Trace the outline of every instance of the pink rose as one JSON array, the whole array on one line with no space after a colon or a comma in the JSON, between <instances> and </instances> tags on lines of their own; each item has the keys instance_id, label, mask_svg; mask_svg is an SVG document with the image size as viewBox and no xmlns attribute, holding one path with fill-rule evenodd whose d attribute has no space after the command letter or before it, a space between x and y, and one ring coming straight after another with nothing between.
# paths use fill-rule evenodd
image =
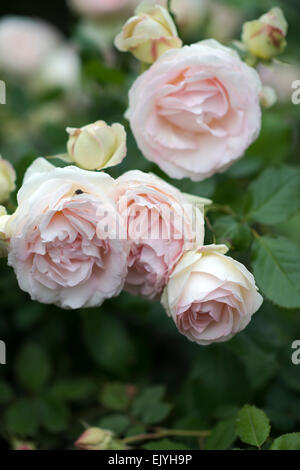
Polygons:
<instances>
[{"instance_id":1,"label":"pink rose","mask_svg":"<svg viewBox=\"0 0 300 470\"><path fill-rule=\"evenodd\" d=\"M235 52L213 40L207 40L193 45L171 50L162 55L150 68L138 78L131 88L129 96L129 108L127 116L139 147L147 159L153 161L171 177L176 178L190 177L194 181L200 181L218 172L222 172L241 156L258 135L261 127L261 112L259 104L260 80L255 70L242 62Z\"/></svg>"},{"instance_id":2,"label":"pink rose","mask_svg":"<svg viewBox=\"0 0 300 470\"><path fill-rule=\"evenodd\" d=\"M6 225L6 232L10 239L8 262L14 269L21 289L29 293L32 299L48 304L53 303L63 308L75 309L77 308L99 306L105 299L118 295L122 289L127 272L127 240L117 234L117 230L122 230L121 224L117 228L118 216L114 202L110 195L115 181L108 175L104 173L89 172L75 167L55 168L42 158L35 161L26 173L22 187L18 194L18 209Z\"/></svg>"},{"instance_id":3,"label":"pink rose","mask_svg":"<svg viewBox=\"0 0 300 470\"><path fill-rule=\"evenodd\" d=\"M128 260L128 275L126 280L125 289L135 295L139 294L145 297L152 299L159 297L175 264L185 249L193 247L195 242L202 247L204 236L204 226L203 215L200 209L196 207L178 190L152 174L147 174L140 171L129 171L121 176L118 180L115 194L118 210L126 225L127 235L131 243L131 247Z\"/></svg>"},{"instance_id":4,"label":"pink rose","mask_svg":"<svg viewBox=\"0 0 300 470\"><path fill-rule=\"evenodd\" d=\"M201 345L206 345L215 342L223 342L229 340L237 333L245 328L250 321L252 316L259 308L262 302L262 298L257 289L253 275L240 263L225 255L227 248L223 246L210 245L198 251L189 251L182 257L176 266L164 291L162 298L162 302L167 311L168 315L172 317L179 331L189 339Z\"/></svg>"},{"instance_id":5,"label":"pink rose","mask_svg":"<svg viewBox=\"0 0 300 470\"><path fill-rule=\"evenodd\" d=\"M55 50L60 44L62 39L59 32L49 24L40 20L24 17L8 16L1 19L0 24L0 68L10 73L18 74L22 76L35 73L39 68L47 56Z\"/></svg>"}]
</instances>

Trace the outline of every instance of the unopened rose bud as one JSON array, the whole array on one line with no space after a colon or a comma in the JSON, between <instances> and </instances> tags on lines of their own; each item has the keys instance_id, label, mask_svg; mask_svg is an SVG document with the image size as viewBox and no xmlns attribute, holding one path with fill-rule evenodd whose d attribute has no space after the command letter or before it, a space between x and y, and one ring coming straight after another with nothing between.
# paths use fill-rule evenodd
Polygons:
<instances>
[{"instance_id":1,"label":"unopened rose bud","mask_svg":"<svg viewBox=\"0 0 300 470\"><path fill-rule=\"evenodd\" d=\"M243 25L242 40L249 52L254 56L264 60L270 60L283 52L286 46L286 42L285 37L287 33L288 25L281 9L277 7L273 8L267 13L263 15L257 20L247 22Z\"/></svg>"},{"instance_id":2,"label":"unopened rose bud","mask_svg":"<svg viewBox=\"0 0 300 470\"><path fill-rule=\"evenodd\" d=\"M24 442L16 440L15 440L12 445L12 449L15 450L22 450L20 451L29 450L36 450L36 447L34 443L30 442Z\"/></svg>"},{"instance_id":3,"label":"unopened rose bud","mask_svg":"<svg viewBox=\"0 0 300 470\"><path fill-rule=\"evenodd\" d=\"M111 431L105 430L95 427L91 427L84 432L77 440L74 445L81 450L109 450L113 439L113 434Z\"/></svg>"},{"instance_id":4,"label":"unopened rose bud","mask_svg":"<svg viewBox=\"0 0 300 470\"><path fill-rule=\"evenodd\" d=\"M70 137L69 138L67 146L70 158L80 167L87 170L99 170L119 164L123 160L126 155L126 133L124 127L120 124L116 123L111 126L107 125L104 121L98 121L81 128L67 128Z\"/></svg>"},{"instance_id":5,"label":"unopened rose bud","mask_svg":"<svg viewBox=\"0 0 300 470\"><path fill-rule=\"evenodd\" d=\"M145 63L151 64L156 61L159 57L169 49L180 48L182 44L181 40L178 36L176 26L167 10L163 7L158 5L148 6L144 5L136 10L136 15L129 19L125 24L121 32L115 39L115 46L121 51L130 51L136 58Z\"/></svg>"},{"instance_id":6,"label":"unopened rose bud","mask_svg":"<svg viewBox=\"0 0 300 470\"><path fill-rule=\"evenodd\" d=\"M13 166L8 162L9 161L3 160L0 155L0 203L6 202L9 198L10 194L15 188L16 175Z\"/></svg>"},{"instance_id":7,"label":"unopened rose bud","mask_svg":"<svg viewBox=\"0 0 300 470\"><path fill-rule=\"evenodd\" d=\"M260 102L262 107L265 108L269 108L273 106L277 101L277 97L276 92L273 87L269 86L263 86L260 95Z\"/></svg>"}]
</instances>

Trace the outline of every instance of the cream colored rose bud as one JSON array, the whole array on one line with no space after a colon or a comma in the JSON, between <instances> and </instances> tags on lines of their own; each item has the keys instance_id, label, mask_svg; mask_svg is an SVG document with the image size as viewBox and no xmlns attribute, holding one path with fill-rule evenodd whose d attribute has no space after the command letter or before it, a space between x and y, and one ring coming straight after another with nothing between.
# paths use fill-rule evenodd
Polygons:
<instances>
[{"instance_id":1,"label":"cream colored rose bud","mask_svg":"<svg viewBox=\"0 0 300 470\"><path fill-rule=\"evenodd\" d=\"M75 443L76 447L82 450L107 450L109 449L113 439L113 434L111 431L105 430L95 427L91 427L84 432L77 440Z\"/></svg>"},{"instance_id":2,"label":"cream colored rose bud","mask_svg":"<svg viewBox=\"0 0 300 470\"><path fill-rule=\"evenodd\" d=\"M81 128L67 128L70 137L69 138L67 146L70 158L80 167L87 170L99 170L119 164L123 160L126 155L126 133L124 127L120 124L116 123L109 126L103 121L96 121L96 122L85 126Z\"/></svg>"},{"instance_id":3,"label":"cream colored rose bud","mask_svg":"<svg viewBox=\"0 0 300 470\"><path fill-rule=\"evenodd\" d=\"M273 87L269 86L263 86L261 90L260 97L260 103L263 108L269 108L276 104L277 100L277 96L276 92Z\"/></svg>"},{"instance_id":4,"label":"cream colored rose bud","mask_svg":"<svg viewBox=\"0 0 300 470\"><path fill-rule=\"evenodd\" d=\"M10 194L15 188L16 175L15 171L13 167L9 162L5 160L0 156L0 203L6 202L9 198Z\"/></svg>"},{"instance_id":5,"label":"cream colored rose bud","mask_svg":"<svg viewBox=\"0 0 300 470\"><path fill-rule=\"evenodd\" d=\"M121 51L130 51L136 58L145 63L151 64L157 60L163 53L170 49L182 47L182 42L178 35L175 24L167 10L163 7L158 5L144 5L136 10L136 15L129 19L124 25L122 30L115 40L115 46Z\"/></svg>"},{"instance_id":6,"label":"cream colored rose bud","mask_svg":"<svg viewBox=\"0 0 300 470\"><path fill-rule=\"evenodd\" d=\"M286 37L288 25L281 9L277 7L273 8L267 13L263 15L257 20L247 22L243 25L242 40L249 52L254 56L264 60L269 60L280 54L284 51L286 44L285 35Z\"/></svg>"}]
</instances>

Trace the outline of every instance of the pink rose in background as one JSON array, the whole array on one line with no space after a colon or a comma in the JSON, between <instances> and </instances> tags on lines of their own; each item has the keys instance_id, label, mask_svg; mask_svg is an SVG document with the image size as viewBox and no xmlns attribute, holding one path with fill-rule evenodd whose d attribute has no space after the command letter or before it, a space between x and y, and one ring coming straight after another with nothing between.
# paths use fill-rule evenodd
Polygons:
<instances>
[{"instance_id":1,"label":"pink rose in background","mask_svg":"<svg viewBox=\"0 0 300 470\"><path fill-rule=\"evenodd\" d=\"M223 342L229 340L237 333L245 328L250 321L252 316L261 306L262 298L257 289L253 275L240 263L225 255L227 248L223 245L210 245L198 251L189 251L183 256L176 266L164 291L162 298L162 303L174 321L179 331L189 339L201 345L206 345L216 342Z\"/></svg>"},{"instance_id":2,"label":"pink rose in background","mask_svg":"<svg viewBox=\"0 0 300 470\"><path fill-rule=\"evenodd\" d=\"M133 11L136 5L139 3L138 0L69 0L70 5L72 9L78 13L87 16L95 17L96 16L101 16L109 14L117 13L125 9Z\"/></svg>"},{"instance_id":3,"label":"pink rose in background","mask_svg":"<svg viewBox=\"0 0 300 470\"><path fill-rule=\"evenodd\" d=\"M171 177L180 179L188 176L194 181L200 181L226 169L239 158L257 137L261 127L261 112L259 102L261 83L257 72L243 62L233 50L223 46L214 40L207 40L199 43L166 52L145 72L134 82L129 95L129 108L127 114L134 135L141 150L146 158L154 162Z\"/></svg>"},{"instance_id":4,"label":"pink rose in background","mask_svg":"<svg viewBox=\"0 0 300 470\"><path fill-rule=\"evenodd\" d=\"M158 298L162 291L175 264L185 249L191 248L196 243L201 247L204 239L204 226L203 215L200 209L191 204L180 191L152 174L147 174L140 171L129 171L121 176L117 181L115 194L118 210L126 225L128 238L132 242L128 260L128 275L126 280L125 289L135 295L139 294L150 299Z\"/></svg>"},{"instance_id":5,"label":"pink rose in background","mask_svg":"<svg viewBox=\"0 0 300 470\"><path fill-rule=\"evenodd\" d=\"M26 173L22 187L18 194L18 209L6 224L6 232L10 240L8 262L15 270L20 287L31 295L32 299L70 309L98 306L106 299L119 294L123 286L127 272L127 241L116 233L122 229L121 225L116 228L118 217L115 205L110 193L114 185L114 180L108 175L104 173L89 172L75 167L56 168L43 159L37 159Z\"/></svg>"},{"instance_id":6,"label":"pink rose in background","mask_svg":"<svg viewBox=\"0 0 300 470\"><path fill-rule=\"evenodd\" d=\"M40 66L46 57L58 47L62 39L60 33L53 27L49 24L41 20L31 18L12 16L7 16L0 19L0 70L21 75L26 75L34 73Z\"/></svg>"}]
</instances>

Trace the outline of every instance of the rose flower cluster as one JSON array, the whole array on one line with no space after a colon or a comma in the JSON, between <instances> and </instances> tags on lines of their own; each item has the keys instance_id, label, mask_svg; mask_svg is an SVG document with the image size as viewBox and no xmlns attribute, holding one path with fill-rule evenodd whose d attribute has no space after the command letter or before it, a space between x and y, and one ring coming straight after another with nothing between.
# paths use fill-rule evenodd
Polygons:
<instances>
[{"instance_id":1,"label":"rose flower cluster","mask_svg":"<svg viewBox=\"0 0 300 470\"><path fill-rule=\"evenodd\" d=\"M44 159L39 157L27 171L18 196L18 207L14 215L1 215L0 220L0 235L8 250L8 264L14 268L20 287L31 295L32 299L70 309L101 306L104 300L118 295L123 290L152 299L162 298L163 305L181 333L200 344L207 344L213 341L224 341L245 327L261 303L261 297L257 291L253 277L243 265L224 255L226 246L204 246L204 229L203 206L201 198L193 200L153 174L147 174L136 170L127 172L115 180L105 173L84 170L74 166L57 168Z\"/></svg>"},{"instance_id":2,"label":"rose flower cluster","mask_svg":"<svg viewBox=\"0 0 300 470\"><path fill-rule=\"evenodd\" d=\"M34 299L47 304L55 304L64 309L78 309L84 307L100 307L105 300L119 295L122 290L152 300L160 299L168 315L174 322L178 330L190 340L202 345L225 341L245 328L262 303L252 274L239 262L226 255L228 248L223 245L205 245L204 206L212 201L183 193L157 176L136 170L128 171L115 180L102 170L118 164L126 157L126 131L120 123L109 124L101 120L78 129L68 128L67 154L56 156L72 164L61 168L54 167L47 159L39 158L28 168L18 195L18 207L12 215L7 215L3 206L0 210L0 255L8 255L8 263L15 271L20 287ZM241 59L238 53L214 40L206 40L183 48L171 15L160 5L142 5L126 23L114 42L120 51L129 51L142 62L144 71L133 85L129 93L129 107L126 114L138 145L145 157L154 162L171 177L179 179L187 177L197 182L225 170L240 157L259 134L261 126L261 103L268 104L269 93L265 93L256 70ZM269 60L282 50L286 27L281 10L276 7L254 24L248 23L244 30L255 27L261 34L255 41L255 49L248 34L243 47L249 63L254 61L254 51L263 49L266 60L269 29L279 29L282 43L268 55ZM0 177L3 181L2 202L13 188L15 177L13 169L0 159Z\"/></svg>"}]
</instances>

